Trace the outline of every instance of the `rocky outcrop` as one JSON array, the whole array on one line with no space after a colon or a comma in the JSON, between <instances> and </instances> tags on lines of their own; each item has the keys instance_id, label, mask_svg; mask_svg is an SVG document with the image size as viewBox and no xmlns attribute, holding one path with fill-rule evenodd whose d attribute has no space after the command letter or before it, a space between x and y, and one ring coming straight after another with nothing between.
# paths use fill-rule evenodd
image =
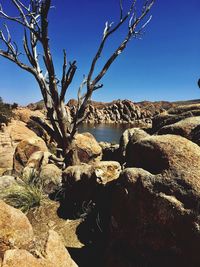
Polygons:
<instances>
[{"instance_id":1,"label":"rocky outcrop","mask_svg":"<svg viewBox=\"0 0 200 267\"><path fill-rule=\"evenodd\" d=\"M81 163L85 163L92 164L92 163L100 161L102 157L102 149L92 134L88 133L83 133L81 134L76 134L72 143L71 147L72 147L68 155L67 161L69 166L72 165L77 165Z\"/></svg>"},{"instance_id":2,"label":"rocky outcrop","mask_svg":"<svg viewBox=\"0 0 200 267\"><path fill-rule=\"evenodd\" d=\"M35 133L30 130L26 127L25 123L18 121L12 120L12 122L7 126L0 130L0 175L7 171L11 171L13 168L13 157L15 149L18 143L27 138L33 138L37 137Z\"/></svg>"},{"instance_id":3,"label":"rocky outcrop","mask_svg":"<svg viewBox=\"0 0 200 267\"><path fill-rule=\"evenodd\" d=\"M4 175L5 176L0 176L0 191L1 191L12 186L17 184L17 180L16 178L12 176Z\"/></svg>"},{"instance_id":4,"label":"rocky outcrop","mask_svg":"<svg viewBox=\"0 0 200 267\"><path fill-rule=\"evenodd\" d=\"M77 267L63 244L61 239L58 234L54 231L50 229L45 232L33 232L33 229L27 217L20 211L6 204L2 201L0 201L0 262L2 267L23 267L27 266L36 267L52 267L56 266L59 267Z\"/></svg>"},{"instance_id":5,"label":"rocky outcrop","mask_svg":"<svg viewBox=\"0 0 200 267\"><path fill-rule=\"evenodd\" d=\"M131 128L126 130L125 130L120 139L120 148L121 158L124 158L126 153L126 148L130 140L132 144L133 143L134 143L148 136L149 136L144 130L137 128Z\"/></svg>"},{"instance_id":6,"label":"rocky outcrop","mask_svg":"<svg viewBox=\"0 0 200 267\"><path fill-rule=\"evenodd\" d=\"M177 106L161 113L153 118L152 123L152 132L155 133L159 131L162 128L168 125L170 125L178 122L187 118L195 117L200 116L200 104L193 104L189 105Z\"/></svg>"},{"instance_id":7,"label":"rocky outcrop","mask_svg":"<svg viewBox=\"0 0 200 267\"><path fill-rule=\"evenodd\" d=\"M52 230L56 231L59 235L65 247L76 248L81 248L84 246L78 238L76 234L76 229L80 224L82 221L82 219L72 220L67 220L62 218L59 211L60 203L58 202L48 200L39 207L36 209L32 209L28 211L27 216L33 228L33 229L35 236L43 236L51 230Z\"/></svg>"},{"instance_id":8,"label":"rocky outcrop","mask_svg":"<svg viewBox=\"0 0 200 267\"><path fill-rule=\"evenodd\" d=\"M161 128L158 132L159 135L164 134L173 134L182 136L200 145L200 117L198 116L196 117L190 117L179 121L173 124L167 125Z\"/></svg>"},{"instance_id":9,"label":"rocky outcrop","mask_svg":"<svg viewBox=\"0 0 200 267\"><path fill-rule=\"evenodd\" d=\"M87 115L84 121L86 123L96 124L103 123L129 123L136 127L147 128L151 127L151 119L156 115L177 105L176 104L165 101L152 102L146 101L135 103L129 100L116 100L108 103L103 102L89 101L84 115L88 114ZM24 109L18 109L15 115L21 116L24 121L27 121L27 118L30 117L31 112L39 112L38 115L41 116L45 113L44 110L44 105L43 100L34 104L27 105L29 106L26 108L32 110L28 112ZM72 99L67 103L66 108L67 112L71 115L71 118L73 118L76 112L77 108L77 100Z\"/></svg>"},{"instance_id":10,"label":"rocky outcrop","mask_svg":"<svg viewBox=\"0 0 200 267\"><path fill-rule=\"evenodd\" d=\"M101 161L97 163L95 163L92 165L85 164L79 165L71 166L67 168L63 172L63 182L69 185L69 184L72 185L77 183L80 182L84 183L84 181L89 180L95 181L97 183L106 185L105 184L118 178L121 170L121 167L119 163L115 161Z\"/></svg>"},{"instance_id":11,"label":"rocky outcrop","mask_svg":"<svg viewBox=\"0 0 200 267\"><path fill-rule=\"evenodd\" d=\"M114 144L106 142L99 142L100 147L101 145L102 151L102 160L104 161L108 161L113 160L111 161L116 161L120 162L121 159L119 151L119 144Z\"/></svg>"},{"instance_id":12,"label":"rocky outcrop","mask_svg":"<svg viewBox=\"0 0 200 267\"><path fill-rule=\"evenodd\" d=\"M118 100L110 103L90 102L85 112L85 114L87 113L88 115L84 121L86 123L130 123L135 125L136 126L141 127L145 127L147 128L151 126L151 117L155 114L147 109L144 109L138 105L129 100ZM70 108L71 116L73 117L76 111L76 105L77 105L76 101L71 101L67 104Z\"/></svg>"},{"instance_id":13,"label":"rocky outcrop","mask_svg":"<svg viewBox=\"0 0 200 267\"><path fill-rule=\"evenodd\" d=\"M119 163L114 161L102 161L91 165L85 164L73 166L68 167L63 173L63 188L65 192L66 197L62 205L69 211L73 209L77 212L77 214L81 212L87 215L87 212L91 211L93 207L93 203L94 203L100 188L104 188L106 185L115 180L119 177L121 171L121 167ZM82 207L85 205L86 203L86 207Z\"/></svg>"},{"instance_id":14,"label":"rocky outcrop","mask_svg":"<svg viewBox=\"0 0 200 267\"><path fill-rule=\"evenodd\" d=\"M17 173L21 173L23 169L26 165L29 159L33 153L37 151L48 152L48 151L47 147L45 143L41 138L37 137L32 137L34 138L28 138L21 141L17 146L15 150L14 157L14 169Z\"/></svg>"},{"instance_id":15,"label":"rocky outcrop","mask_svg":"<svg viewBox=\"0 0 200 267\"><path fill-rule=\"evenodd\" d=\"M13 165L13 161L14 147L10 135L7 131L6 127L4 126L5 127L0 130L0 175L1 175L7 170L12 170Z\"/></svg>"},{"instance_id":16,"label":"rocky outcrop","mask_svg":"<svg viewBox=\"0 0 200 267\"><path fill-rule=\"evenodd\" d=\"M57 188L61 187L62 181L62 170L57 167L56 165L52 164L48 164L42 167L41 168L40 173L39 171L39 176L44 188L44 192L49 194L50 193L54 192Z\"/></svg>"},{"instance_id":17,"label":"rocky outcrop","mask_svg":"<svg viewBox=\"0 0 200 267\"><path fill-rule=\"evenodd\" d=\"M25 123L27 124L30 120L31 115L32 116L36 116L44 119L45 118L44 111L43 109L43 112L39 110L36 110L34 111L26 107L22 108L24 107L19 107L13 111L14 113L14 119Z\"/></svg>"},{"instance_id":18,"label":"rocky outcrop","mask_svg":"<svg viewBox=\"0 0 200 267\"><path fill-rule=\"evenodd\" d=\"M17 144L23 140L27 138L33 138L38 136L34 133L34 132L27 128L26 124L21 121L16 121L14 120L8 125L7 130L7 134L8 132L11 138L14 146L15 148Z\"/></svg>"},{"instance_id":19,"label":"rocky outcrop","mask_svg":"<svg viewBox=\"0 0 200 267\"><path fill-rule=\"evenodd\" d=\"M188 140L182 137L173 135L164 135L147 137L127 147L127 159L129 168L125 169L121 174L118 180L113 194L112 201L110 228L110 239L107 254L107 262L106 266L124 267L129 266L164 266L183 267L189 266L197 267L200 263L200 257L199 253L200 239L199 224L200 226L199 213L200 189L200 150L199 146Z\"/></svg>"},{"instance_id":20,"label":"rocky outcrop","mask_svg":"<svg viewBox=\"0 0 200 267\"><path fill-rule=\"evenodd\" d=\"M27 248L30 244L33 239L33 230L31 225L27 218L21 211L14 208L8 205L0 199L0 257L2 256L7 249L16 247L21 248Z\"/></svg>"},{"instance_id":21,"label":"rocky outcrop","mask_svg":"<svg viewBox=\"0 0 200 267\"><path fill-rule=\"evenodd\" d=\"M56 267L54 266L61 267L77 267L76 263L74 262L68 252L63 245L57 233L53 231L49 231L48 236L45 241L44 243L45 243L44 247L39 249L43 249L38 256L38 254L35 255L35 256L26 250L20 249L16 249L8 250L5 252L2 264L2 267L16 267L14 266L23 267L29 266L34 267ZM38 253L40 252L38 251L36 252Z\"/></svg>"}]
</instances>

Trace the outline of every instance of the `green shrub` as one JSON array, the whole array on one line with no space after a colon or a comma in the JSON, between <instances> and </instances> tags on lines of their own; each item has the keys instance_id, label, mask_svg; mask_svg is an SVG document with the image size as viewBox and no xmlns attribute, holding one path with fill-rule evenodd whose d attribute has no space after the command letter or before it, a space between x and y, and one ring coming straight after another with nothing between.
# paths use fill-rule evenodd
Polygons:
<instances>
[{"instance_id":1,"label":"green shrub","mask_svg":"<svg viewBox=\"0 0 200 267\"><path fill-rule=\"evenodd\" d=\"M4 103L1 97L0 98L0 123L3 123L8 124L13 116L12 107L10 104Z\"/></svg>"},{"instance_id":2,"label":"green shrub","mask_svg":"<svg viewBox=\"0 0 200 267\"><path fill-rule=\"evenodd\" d=\"M29 211L29 210L33 208L38 207L44 202L47 200L47 196L44 192L43 190L43 186L39 178L33 174L27 181L19 181L21 182L5 189L0 192L0 199L4 200L6 203L16 208L21 210L25 213Z\"/></svg>"},{"instance_id":3,"label":"green shrub","mask_svg":"<svg viewBox=\"0 0 200 267\"><path fill-rule=\"evenodd\" d=\"M12 109L16 109L18 106L18 104L14 102L11 106Z\"/></svg>"}]
</instances>

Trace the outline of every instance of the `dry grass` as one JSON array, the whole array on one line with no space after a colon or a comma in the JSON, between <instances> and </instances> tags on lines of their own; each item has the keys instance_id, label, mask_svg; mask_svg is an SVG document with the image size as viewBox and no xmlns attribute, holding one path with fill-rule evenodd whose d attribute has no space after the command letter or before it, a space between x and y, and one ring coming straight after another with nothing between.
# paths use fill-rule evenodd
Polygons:
<instances>
[{"instance_id":1,"label":"dry grass","mask_svg":"<svg viewBox=\"0 0 200 267\"><path fill-rule=\"evenodd\" d=\"M45 194L43 190L43 186L41 183L39 178L34 176L35 175L31 175L31 177L25 181L19 183L5 189L0 192L0 199L4 200L6 203L16 208L21 210L25 213L29 211L32 208L40 206L40 205L48 199L47 195Z\"/></svg>"}]
</instances>

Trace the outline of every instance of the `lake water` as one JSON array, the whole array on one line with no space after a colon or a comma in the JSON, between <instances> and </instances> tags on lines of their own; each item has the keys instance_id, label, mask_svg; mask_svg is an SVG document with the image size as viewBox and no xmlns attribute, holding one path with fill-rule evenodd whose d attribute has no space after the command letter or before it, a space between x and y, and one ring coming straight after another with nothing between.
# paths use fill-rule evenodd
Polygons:
<instances>
[{"instance_id":1,"label":"lake water","mask_svg":"<svg viewBox=\"0 0 200 267\"><path fill-rule=\"evenodd\" d=\"M94 135L98 142L102 141L109 142L119 143L120 138L123 133L126 129L132 127L128 124L88 124L84 124L79 126L79 132L89 132L93 135Z\"/></svg>"}]
</instances>

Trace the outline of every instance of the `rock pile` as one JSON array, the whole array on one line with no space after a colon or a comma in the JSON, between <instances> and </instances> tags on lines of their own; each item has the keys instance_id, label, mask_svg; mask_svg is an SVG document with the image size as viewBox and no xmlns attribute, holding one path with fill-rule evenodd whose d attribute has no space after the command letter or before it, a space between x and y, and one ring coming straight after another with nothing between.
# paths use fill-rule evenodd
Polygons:
<instances>
[{"instance_id":1,"label":"rock pile","mask_svg":"<svg viewBox=\"0 0 200 267\"><path fill-rule=\"evenodd\" d=\"M143 108L129 100L120 100L109 103L102 103L100 104L93 102L89 105L85 112L86 113L88 114L84 122L87 123L93 123L91 124L98 123L130 123L140 127L149 127L151 124L151 119L154 114L155 110L153 112L145 108ZM72 100L69 104L71 115L73 117L76 111L76 102Z\"/></svg>"},{"instance_id":2,"label":"rock pile","mask_svg":"<svg viewBox=\"0 0 200 267\"><path fill-rule=\"evenodd\" d=\"M51 230L45 235L41 236L34 236L33 229L29 221L25 215L20 211L16 209L9 206L2 201L0 201L0 265L3 267L23 267L27 266L36 267L75 267L77 266L65 248L59 236L55 231Z\"/></svg>"},{"instance_id":3,"label":"rock pile","mask_svg":"<svg viewBox=\"0 0 200 267\"><path fill-rule=\"evenodd\" d=\"M43 202L40 207L30 208L27 217L19 211L0 201L0 267L26 266L47 267L56 266L60 267L77 266L64 246L73 248L70 252L81 266L132 267L169 267L200 267L200 261L200 159L200 105L198 104L171 107L168 103L157 104L158 109L148 103L134 105L130 100L112 102L108 105L101 103L95 104L91 103L88 107L90 113L85 122L90 123L113 123L144 122L148 124L147 118L152 118L154 126L150 129L131 128L125 131L121 137L120 144L98 143L92 135L88 133L76 134L69 151L68 165L62 165L63 169L55 165L53 161L54 154L50 153L44 141L26 127L25 122L20 122L18 126L14 121L6 128L2 125L0 135L0 168L5 171L13 168L20 178L5 175L0 177L0 190L8 189L17 184L26 182L33 172L41 182L47 202ZM76 103L72 102L67 108L73 114L76 108ZM49 194L56 197L59 203L48 199ZM84 258L82 252L87 253ZM165 106L166 110L161 109Z\"/></svg>"}]
</instances>

